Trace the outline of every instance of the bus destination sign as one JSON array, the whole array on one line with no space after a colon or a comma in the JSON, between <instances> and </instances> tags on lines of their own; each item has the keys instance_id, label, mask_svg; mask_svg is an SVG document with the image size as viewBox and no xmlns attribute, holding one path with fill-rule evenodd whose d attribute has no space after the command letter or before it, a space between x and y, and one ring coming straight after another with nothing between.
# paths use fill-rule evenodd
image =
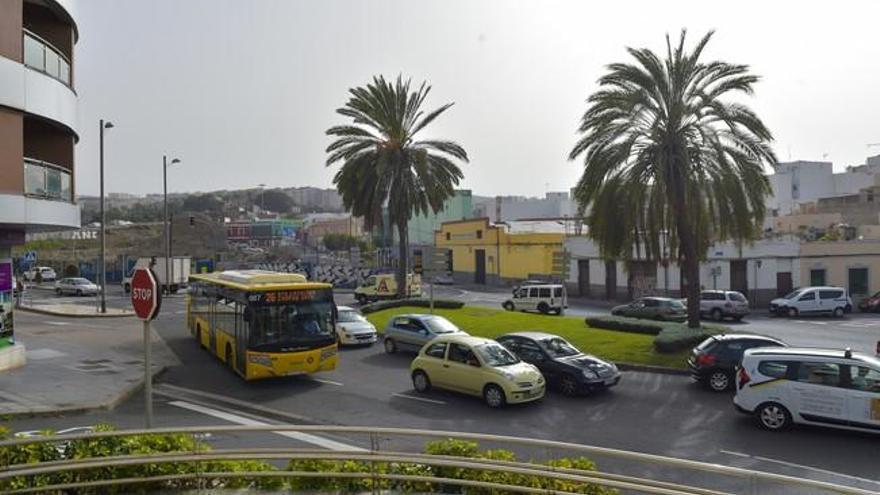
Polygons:
<instances>
[{"instance_id":1,"label":"bus destination sign","mask_svg":"<svg viewBox=\"0 0 880 495\"><path fill-rule=\"evenodd\" d=\"M317 299L318 291L314 290L289 290L287 291L277 291L254 293L249 295L249 301L253 303L271 305L313 301Z\"/></svg>"}]
</instances>

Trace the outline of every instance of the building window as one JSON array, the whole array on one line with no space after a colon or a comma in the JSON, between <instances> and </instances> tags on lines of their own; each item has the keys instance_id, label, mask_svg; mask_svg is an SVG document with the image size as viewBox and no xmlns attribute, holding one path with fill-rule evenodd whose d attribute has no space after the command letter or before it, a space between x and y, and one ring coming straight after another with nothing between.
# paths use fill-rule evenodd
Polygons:
<instances>
[{"instance_id":1,"label":"building window","mask_svg":"<svg viewBox=\"0 0 880 495\"><path fill-rule=\"evenodd\" d=\"M850 295L865 295L869 293L868 286L868 268L849 268L849 289Z\"/></svg>"},{"instance_id":2,"label":"building window","mask_svg":"<svg viewBox=\"0 0 880 495\"><path fill-rule=\"evenodd\" d=\"M482 239L483 235L483 231L481 230L477 230L476 233L476 238L478 239Z\"/></svg>"},{"instance_id":3,"label":"building window","mask_svg":"<svg viewBox=\"0 0 880 495\"><path fill-rule=\"evenodd\" d=\"M811 269L810 272L810 286L824 286L826 283L826 269Z\"/></svg>"},{"instance_id":4,"label":"building window","mask_svg":"<svg viewBox=\"0 0 880 495\"><path fill-rule=\"evenodd\" d=\"M445 238L447 241L451 240L451 234L450 232L446 232L445 234Z\"/></svg>"}]
</instances>

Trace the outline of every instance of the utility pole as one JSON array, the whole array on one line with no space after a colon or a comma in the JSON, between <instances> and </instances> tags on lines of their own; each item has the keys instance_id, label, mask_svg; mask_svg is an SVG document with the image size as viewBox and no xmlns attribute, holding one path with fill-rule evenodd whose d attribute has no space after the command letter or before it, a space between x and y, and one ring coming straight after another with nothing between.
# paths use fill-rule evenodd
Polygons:
<instances>
[{"instance_id":1,"label":"utility pole","mask_svg":"<svg viewBox=\"0 0 880 495\"><path fill-rule=\"evenodd\" d=\"M165 254L165 272L164 277L165 279L164 290L166 294L170 294L170 268L169 264L171 256L169 222L167 191L167 169L169 165L180 163L180 159L175 158L168 162L166 155L163 155L163 199L164 205L163 224L164 228Z\"/></svg>"},{"instance_id":2,"label":"utility pole","mask_svg":"<svg viewBox=\"0 0 880 495\"><path fill-rule=\"evenodd\" d=\"M99 147L100 191L100 233L101 241L100 246L99 275L96 281L99 285L100 293L100 313L106 313L106 300L105 296L106 286L106 242L105 227L106 223L105 206L104 169L104 137L105 129L110 129L114 127L111 122L105 122L102 118L99 122Z\"/></svg>"}]
</instances>

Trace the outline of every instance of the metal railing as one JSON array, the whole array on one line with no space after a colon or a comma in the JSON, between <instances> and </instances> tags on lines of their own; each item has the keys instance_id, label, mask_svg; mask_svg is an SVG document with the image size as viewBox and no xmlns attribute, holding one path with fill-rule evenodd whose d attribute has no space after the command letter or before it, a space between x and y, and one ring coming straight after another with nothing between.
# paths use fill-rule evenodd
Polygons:
<instances>
[{"instance_id":1,"label":"metal railing","mask_svg":"<svg viewBox=\"0 0 880 495\"><path fill-rule=\"evenodd\" d=\"M61 201L72 202L72 184L70 171L51 163L30 158L24 158L24 194L28 196Z\"/></svg>"},{"instance_id":2,"label":"metal railing","mask_svg":"<svg viewBox=\"0 0 880 495\"><path fill-rule=\"evenodd\" d=\"M640 463L655 468L670 468L693 472L682 479L700 479L698 475L734 478L736 486L744 488L734 493L778 493L778 488L784 487L799 493L832 493L848 495L872 495L877 491L804 478L657 455L563 442L475 433L398 428L309 425L262 425L171 428L103 432L23 438L0 441L0 455L6 448L34 444L62 444L66 442L151 435L176 434L193 435L193 450L155 454L76 458L37 463L24 463L0 466L0 485L6 480L36 479L64 473L66 480L77 480L76 473L90 470L108 475L116 468L169 464L190 464L193 472L113 479L96 479L20 487L7 491L12 494L37 493L153 483L181 483L189 481L201 485L207 481L309 478L371 480L373 489L389 482L429 483L435 487L449 486L483 488L521 493L576 493L572 491L516 485L510 477L494 479L454 478L447 475L449 468L486 473L504 473L569 483L570 490L581 490L586 484L638 493L666 495L720 495L728 492L680 483L600 471L564 468L544 463L381 450L381 442L391 437L470 440L547 452L563 451L602 457L605 463ZM205 448L206 434L236 434L258 432L297 432L303 434L359 435L369 438L369 450L352 446L350 450L333 450L293 448L231 448L211 450ZM361 461L362 472L285 470L234 472L212 472L203 470L209 461L228 461L233 460L288 461L292 460ZM445 470L434 474L380 471L375 467L380 463L418 465ZM758 490L759 483L764 483L767 490ZM643 468L640 473L651 471Z\"/></svg>"},{"instance_id":3,"label":"metal railing","mask_svg":"<svg viewBox=\"0 0 880 495\"><path fill-rule=\"evenodd\" d=\"M56 79L69 87L71 86L71 67L69 59L58 49L49 42L29 30L24 29L23 38L23 61L26 66L39 71Z\"/></svg>"}]
</instances>

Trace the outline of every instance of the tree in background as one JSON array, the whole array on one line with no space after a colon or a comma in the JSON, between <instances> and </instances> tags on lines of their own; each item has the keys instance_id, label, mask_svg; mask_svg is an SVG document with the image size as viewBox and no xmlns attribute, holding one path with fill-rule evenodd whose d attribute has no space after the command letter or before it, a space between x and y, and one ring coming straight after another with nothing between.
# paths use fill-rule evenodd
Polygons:
<instances>
[{"instance_id":1,"label":"tree in background","mask_svg":"<svg viewBox=\"0 0 880 495\"><path fill-rule=\"evenodd\" d=\"M182 207L185 211L196 212L203 212L215 215L221 215L224 210L224 203L215 194L189 194L183 201Z\"/></svg>"},{"instance_id":2,"label":"tree in background","mask_svg":"<svg viewBox=\"0 0 880 495\"><path fill-rule=\"evenodd\" d=\"M330 233L323 236L322 241L325 248L329 251L347 251L357 246L361 252L365 252L369 248L366 242L354 236L343 234Z\"/></svg>"},{"instance_id":3,"label":"tree in background","mask_svg":"<svg viewBox=\"0 0 880 495\"><path fill-rule=\"evenodd\" d=\"M398 77L395 84L379 76L366 86L349 89L350 99L337 113L352 120L351 124L332 127L325 132L336 139L327 149L327 167L341 161L342 165L333 180L342 198L344 206L352 215L364 218L368 230L381 223L383 208L387 206L390 224L397 227L399 238L399 256L397 274L398 296L405 295L408 260L407 226L411 215L440 211L445 200L452 196L463 174L454 161L468 162L467 154L463 147L453 142L440 140L415 140L416 135L450 107L451 102L425 114L421 108L431 88L424 83L415 91L410 91L410 81Z\"/></svg>"},{"instance_id":4,"label":"tree in background","mask_svg":"<svg viewBox=\"0 0 880 495\"><path fill-rule=\"evenodd\" d=\"M758 77L749 73L748 66L717 61L701 62L700 57L713 32L706 34L689 54L684 48L686 33L682 31L678 45L673 48L667 35L667 54L664 59L648 49L627 49L636 62L609 64L608 73L599 79L600 88L590 97L578 131L583 134L569 155L570 160L583 156L584 171L574 193L582 211L590 210L587 219L590 236L596 240L604 257L632 259L634 247L651 261L661 256L661 237L668 235L672 259L680 259L685 272L689 327L699 327L699 264L712 242L734 239L739 242L755 238L765 216L765 198L771 191L762 165L777 163L770 145L773 136L754 112L741 103L726 101L732 93L751 95Z\"/></svg>"},{"instance_id":5,"label":"tree in background","mask_svg":"<svg viewBox=\"0 0 880 495\"><path fill-rule=\"evenodd\" d=\"M295 204L291 196L279 190L264 190L254 197L255 204L266 210L279 213L289 213Z\"/></svg>"}]
</instances>

